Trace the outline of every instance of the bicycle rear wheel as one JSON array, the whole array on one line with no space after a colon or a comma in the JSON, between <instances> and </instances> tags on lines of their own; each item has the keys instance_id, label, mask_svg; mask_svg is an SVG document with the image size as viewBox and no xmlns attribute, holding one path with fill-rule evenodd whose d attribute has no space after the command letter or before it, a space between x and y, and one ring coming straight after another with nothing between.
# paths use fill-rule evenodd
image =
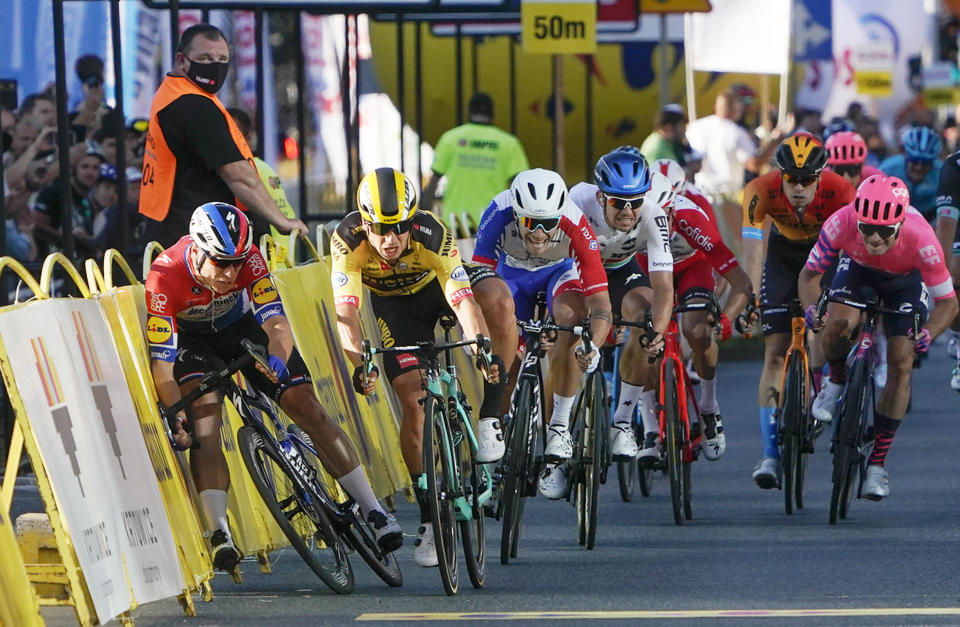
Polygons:
<instances>
[{"instance_id":1,"label":"bicycle rear wheel","mask_svg":"<svg viewBox=\"0 0 960 627\"><path fill-rule=\"evenodd\" d=\"M530 426L530 404L532 402L531 383L525 380L520 382L514 407L515 411L508 425L507 442L502 471L502 486L501 502L503 506L500 552L500 560L502 564L508 564L510 559L516 557L521 527L521 520L523 508L523 497L526 493L528 482L528 453L527 449Z\"/></svg>"},{"instance_id":2,"label":"bicycle rear wheel","mask_svg":"<svg viewBox=\"0 0 960 627\"><path fill-rule=\"evenodd\" d=\"M338 525L340 534L347 544L357 551L370 568L390 587L400 587L402 583L402 574L394 553L383 553L378 546L374 533L360 518L357 511L343 511ZM295 437L294 442L303 457L314 470L319 472L322 468L319 458L311 451L298 443L297 439L312 446L312 440L301 428L291 423L287 428L288 432ZM342 506L336 505L321 482L317 482L313 488L322 493L325 502L344 510Z\"/></svg>"},{"instance_id":3,"label":"bicycle rear wheel","mask_svg":"<svg viewBox=\"0 0 960 627\"><path fill-rule=\"evenodd\" d=\"M643 466L639 462L634 462L637 466L637 474L641 495L645 497L649 497L651 493L655 477L656 470L648 466Z\"/></svg>"},{"instance_id":4,"label":"bicycle rear wheel","mask_svg":"<svg viewBox=\"0 0 960 627\"><path fill-rule=\"evenodd\" d=\"M675 524L682 525L684 521L684 498L683 441L683 427L679 412L676 390L676 365L673 359L666 359L664 363L662 380L664 403L663 409L665 422L665 431L666 462L670 483L672 504Z\"/></svg>"},{"instance_id":5,"label":"bicycle rear wheel","mask_svg":"<svg viewBox=\"0 0 960 627\"><path fill-rule=\"evenodd\" d=\"M449 595L456 595L459 586L457 553L458 533L454 497L458 493L459 471L456 456L456 450L451 441L442 407L434 396L427 396L425 402L425 414L423 448L423 469L426 476L429 508L432 522L439 568L445 591Z\"/></svg>"},{"instance_id":6,"label":"bicycle rear wheel","mask_svg":"<svg viewBox=\"0 0 960 627\"><path fill-rule=\"evenodd\" d=\"M319 502L318 495L311 494L298 483L288 461L272 441L259 432L255 426L247 425L238 429L237 440L242 458L252 481L267 508L293 547L304 561L325 584L338 594L346 594L352 592L354 585L354 578L345 547Z\"/></svg>"},{"instance_id":7,"label":"bicycle rear wheel","mask_svg":"<svg viewBox=\"0 0 960 627\"><path fill-rule=\"evenodd\" d=\"M462 465L463 471L462 478L463 484L467 492L471 518L459 521L463 547L468 574L472 585L476 588L482 588L485 582L486 550L484 524L484 512L479 503L479 496L485 489L485 474L481 463L476 462L471 453L469 443L465 438L461 446L461 457L464 461Z\"/></svg>"},{"instance_id":8,"label":"bicycle rear wheel","mask_svg":"<svg viewBox=\"0 0 960 627\"><path fill-rule=\"evenodd\" d=\"M780 414L781 424L782 462L784 477L783 487L785 511L787 515L792 515L795 506L802 509L802 500L805 466L804 440L806 436L805 431L805 375L802 355L796 351L791 354L787 367L787 372L781 396L782 401Z\"/></svg>"}]
</instances>

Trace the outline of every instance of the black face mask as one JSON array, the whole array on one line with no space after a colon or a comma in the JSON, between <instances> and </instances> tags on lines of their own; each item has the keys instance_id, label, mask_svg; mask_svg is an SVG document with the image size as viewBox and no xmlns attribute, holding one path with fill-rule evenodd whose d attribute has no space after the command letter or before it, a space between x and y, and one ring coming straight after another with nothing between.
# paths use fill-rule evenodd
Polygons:
<instances>
[{"instance_id":1,"label":"black face mask","mask_svg":"<svg viewBox=\"0 0 960 627\"><path fill-rule=\"evenodd\" d=\"M215 94L220 90L224 83L229 69L229 62L224 63L220 62L200 63L188 59L190 65L187 74L188 78L195 83L198 87L211 94Z\"/></svg>"},{"instance_id":2,"label":"black face mask","mask_svg":"<svg viewBox=\"0 0 960 627\"><path fill-rule=\"evenodd\" d=\"M12 145L13 138L11 134L3 130L2 135L2 139L0 139L0 153L4 153L10 149Z\"/></svg>"}]
</instances>

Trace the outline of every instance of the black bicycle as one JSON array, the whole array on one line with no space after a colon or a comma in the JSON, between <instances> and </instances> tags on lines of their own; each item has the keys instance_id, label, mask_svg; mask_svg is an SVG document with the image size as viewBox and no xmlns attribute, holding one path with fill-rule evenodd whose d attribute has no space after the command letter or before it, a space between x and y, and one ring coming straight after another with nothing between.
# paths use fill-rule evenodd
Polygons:
<instances>
[{"instance_id":1,"label":"black bicycle","mask_svg":"<svg viewBox=\"0 0 960 627\"><path fill-rule=\"evenodd\" d=\"M199 381L199 385L171 407L162 410L170 426L177 413L205 394L216 392L232 401L243 423L237 433L237 440L245 466L264 503L295 550L322 581L337 594L348 594L354 589L354 576L348 557L349 549L355 550L383 581L394 588L402 585L402 576L394 553L384 553L379 549L374 533L361 518L358 505L351 499L341 502L334 500L318 477L322 467L318 455L308 434L294 424L285 428L279 419L273 402L262 392L242 389L232 376L255 361L270 370L264 349L243 338L241 344L247 352L219 370L207 373ZM270 428L262 417L267 416Z\"/></svg>"},{"instance_id":2,"label":"black bicycle","mask_svg":"<svg viewBox=\"0 0 960 627\"><path fill-rule=\"evenodd\" d=\"M918 336L921 328L921 313L913 310L901 311L880 306L875 295L865 303L832 296L828 299L822 299L817 311L818 320L823 314L826 300L839 303L862 311L864 315L851 363L847 366L848 379L840 398L831 446L833 458L832 487L829 518L830 524L837 524L838 519L845 519L849 510L855 481L857 485L857 498L861 498L867 462L874 446L873 419L875 407L875 388L873 375L876 347L875 335L878 318L881 314L887 314L913 317L914 338Z\"/></svg>"}]
</instances>

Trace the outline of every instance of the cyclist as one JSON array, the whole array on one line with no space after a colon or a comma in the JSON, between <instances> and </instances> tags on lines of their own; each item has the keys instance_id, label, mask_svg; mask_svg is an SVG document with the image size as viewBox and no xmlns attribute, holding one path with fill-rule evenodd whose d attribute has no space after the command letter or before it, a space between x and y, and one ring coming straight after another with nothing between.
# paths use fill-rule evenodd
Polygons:
<instances>
[{"instance_id":1,"label":"cyclist","mask_svg":"<svg viewBox=\"0 0 960 627\"><path fill-rule=\"evenodd\" d=\"M759 417L763 444L763 455L752 477L762 489L778 487L781 473L776 420L774 412L779 397L784 358L790 342L790 317L786 305L797 296L797 279L824 221L837 210L854 199L855 189L838 174L824 170L828 157L822 145L811 135L804 133L787 137L778 148L776 158L779 169L765 174L750 182L744 192L742 246L744 265L755 291L759 287L760 303L784 307L764 310L761 317L764 340L764 362L758 390ZM819 386L819 371L823 362L814 355L813 366L815 387ZM772 223L764 257L764 229L768 216Z\"/></svg>"},{"instance_id":2,"label":"cyclist","mask_svg":"<svg viewBox=\"0 0 960 627\"><path fill-rule=\"evenodd\" d=\"M646 311L652 311L656 333L663 334L669 324L674 299L672 274L673 260L670 253L667 219L661 207L645 198L651 191L651 173L643 156L634 146L622 146L599 158L594 171L594 184L580 183L570 189L570 199L582 211L595 234L606 275L613 313L629 321L641 321ZM638 454L637 438L632 426L633 412L642 396L647 407L655 405L653 389L646 395L637 371L647 361L647 356L641 344L643 333L634 333L624 347L619 368L621 383L619 400L613 419L611 454L615 460L633 460ZM650 272L640 266L636 257L638 250L650 250ZM644 424L645 432L651 432L648 419ZM656 437L657 427L651 430Z\"/></svg>"},{"instance_id":3,"label":"cyclist","mask_svg":"<svg viewBox=\"0 0 960 627\"><path fill-rule=\"evenodd\" d=\"M146 278L147 330L151 354L151 369L160 402L168 408L197 386L203 374L245 353L239 341L245 338L268 348L271 373L257 365L242 370L247 382L271 397L311 437L326 469L358 504L365 519L374 529L378 543L384 552L396 550L403 541L399 525L385 513L375 497L351 442L335 421L331 420L317 400L307 368L295 345L282 302L264 260L253 241L253 231L245 214L228 203L212 202L197 207L190 218L189 233L157 257ZM230 571L242 557L232 540L227 519L228 468L220 444L221 400L215 392L194 401L188 412L178 414L173 439L177 448L187 448L195 441L201 446L190 455L190 467L210 535L214 567Z\"/></svg>"},{"instance_id":4,"label":"cyclist","mask_svg":"<svg viewBox=\"0 0 960 627\"><path fill-rule=\"evenodd\" d=\"M731 319L736 318L749 302L752 290L750 280L720 236L716 225L700 207L685 197L677 196L666 178L655 172L653 185L648 197L666 212L671 231L670 246L673 262L673 281L678 304L709 303L715 298L714 270L731 285L730 295L716 325L710 313L705 311L693 311L683 314L681 321L682 331L692 350L694 367L702 385L698 404L703 432L703 452L708 460L715 461L724 454L726 441L717 398L717 374L718 347L715 340L727 340L732 332ZM658 424L656 414L651 410L655 405L659 366L642 359L639 369L649 396L644 398L645 445L639 456L641 461L651 463L659 459ZM638 255L640 266L646 270L649 266L649 250L642 250ZM652 441L653 447L645 446Z\"/></svg>"},{"instance_id":5,"label":"cyclist","mask_svg":"<svg viewBox=\"0 0 960 627\"><path fill-rule=\"evenodd\" d=\"M829 135L825 143L825 148L827 152L827 169L832 171L842 176L856 188L862 181L875 174L883 174L880 170L872 166L865 164L868 150L865 142L858 133L851 131L838 131Z\"/></svg>"},{"instance_id":6,"label":"cyclist","mask_svg":"<svg viewBox=\"0 0 960 627\"><path fill-rule=\"evenodd\" d=\"M496 270L508 285L513 296L516 318L526 320L533 316L537 292L547 292L547 304L557 324L567 326L580 324L589 314L592 337L602 343L610 330L612 318L606 275L599 252L599 243L586 217L571 201L564 180L555 171L532 169L519 173L509 188L495 196L481 218L473 261ZM583 352L578 339L568 332L560 332L551 351L551 365L548 375L552 383L553 403L544 456L554 462L561 462L572 457L573 444L568 425L580 373L594 370L599 363L600 353L595 343L589 352ZM539 482L540 491L548 498L560 498L566 493L567 478L559 463L546 464Z\"/></svg>"},{"instance_id":7,"label":"cyclist","mask_svg":"<svg viewBox=\"0 0 960 627\"><path fill-rule=\"evenodd\" d=\"M831 421L846 376L846 360L860 316L860 310L831 301L824 321L815 320L815 302L820 294L819 279L843 252L829 293L864 302L868 291L876 293L888 308L904 311L921 310L926 313L922 296L924 282L935 305L924 327L915 338L911 317L884 314L884 327L888 337L888 379L876 405L874 416L874 447L868 460L863 492L867 498L878 500L889 495L889 480L884 465L891 443L907 409L909 400L914 353L926 352L933 338L945 330L959 309L952 280L933 230L919 212L912 207L905 182L895 177L874 175L862 183L853 202L831 216L826 222L800 276L799 283L801 302L807 306L807 321L812 328L822 328L819 338L830 365L830 376L813 403L813 417L823 422Z\"/></svg>"},{"instance_id":8,"label":"cyclist","mask_svg":"<svg viewBox=\"0 0 960 627\"><path fill-rule=\"evenodd\" d=\"M696 185L689 178L685 169L678 162L668 159L659 159L651 163L651 169L664 175L669 181L676 195L685 197L692 201L704 211L710 221L715 225L717 224L714 209L708 199Z\"/></svg>"},{"instance_id":9,"label":"cyclist","mask_svg":"<svg viewBox=\"0 0 960 627\"><path fill-rule=\"evenodd\" d=\"M960 232L957 227L960 216L960 152L956 152L946 159L941 170L938 189L936 231L938 240L949 260L948 265L956 285L960 279ZM949 332L948 355L957 362L951 377L951 388L960 392L960 316L953 321Z\"/></svg>"},{"instance_id":10,"label":"cyclist","mask_svg":"<svg viewBox=\"0 0 960 627\"><path fill-rule=\"evenodd\" d=\"M904 132L901 139L902 153L887 158L879 166L880 170L888 176L898 177L907 184L912 204L931 223L936 216L938 182L943 162L939 158L942 147L942 140L935 130L925 127L913 127Z\"/></svg>"},{"instance_id":11,"label":"cyclist","mask_svg":"<svg viewBox=\"0 0 960 627\"><path fill-rule=\"evenodd\" d=\"M417 210L416 193L412 181L398 170L383 166L364 176L357 190L357 209L343 218L331 239L333 288L341 343L350 362L354 365L353 383L357 393L372 394L380 371L375 367L368 377L363 371L360 305L364 285L372 291L371 305L377 318L382 346L409 345L434 338L435 325L443 314L455 314L464 329L464 337L489 336L482 314L474 299L455 241L440 220L430 212ZM409 353L401 353L384 356L385 374L401 403L400 445L420 511L420 525L415 546L415 562L428 568L438 564L426 490L420 486L424 416L419 359ZM498 420L482 410L478 434L481 461L495 461L504 453ZM491 383L497 383L499 368L494 361L487 375ZM500 399L495 397L493 407L499 407Z\"/></svg>"}]
</instances>

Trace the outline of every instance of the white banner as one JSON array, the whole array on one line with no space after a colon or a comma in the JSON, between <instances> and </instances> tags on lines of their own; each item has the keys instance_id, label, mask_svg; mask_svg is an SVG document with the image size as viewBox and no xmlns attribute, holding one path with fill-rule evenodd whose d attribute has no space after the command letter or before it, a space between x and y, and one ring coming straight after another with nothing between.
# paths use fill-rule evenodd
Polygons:
<instances>
[{"instance_id":1,"label":"white banner","mask_svg":"<svg viewBox=\"0 0 960 627\"><path fill-rule=\"evenodd\" d=\"M68 534L72 540L101 624L133 606L177 595L184 589L175 546L134 407L120 367L120 360L98 303L92 300L46 300L0 314L0 332L11 363L17 388L22 398L31 428L36 436Z\"/></svg>"},{"instance_id":2,"label":"white banner","mask_svg":"<svg viewBox=\"0 0 960 627\"><path fill-rule=\"evenodd\" d=\"M770 74L782 74L788 71L790 31L790 0L710 0L714 10L708 13L693 13L692 18L692 41L686 41L685 45L691 48L694 70Z\"/></svg>"},{"instance_id":3,"label":"white banner","mask_svg":"<svg viewBox=\"0 0 960 627\"><path fill-rule=\"evenodd\" d=\"M343 16L317 16L301 13L301 21L306 70L307 88L300 98L309 97L314 117L314 138L315 168L313 176L316 180L333 180L337 185L338 193L344 193L348 166L340 81L341 73L341 58L337 49L343 50Z\"/></svg>"}]
</instances>

